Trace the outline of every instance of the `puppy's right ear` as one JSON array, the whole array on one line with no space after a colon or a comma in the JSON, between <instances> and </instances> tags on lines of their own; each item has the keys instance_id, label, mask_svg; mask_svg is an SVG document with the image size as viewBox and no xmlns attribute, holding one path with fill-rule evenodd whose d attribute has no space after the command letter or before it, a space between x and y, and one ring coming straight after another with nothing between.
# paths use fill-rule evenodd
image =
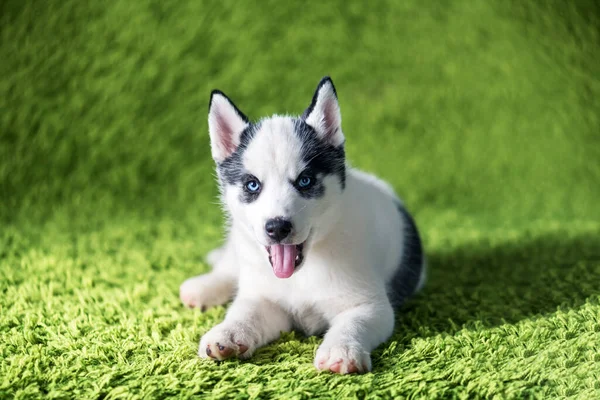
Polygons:
<instances>
[{"instance_id":1,"label":"puppy's right ear","mask_svg":"<svg viewBox=\"0 0 600 400\"><path fill-rule=\"evenodd\" d=\"M236 150L240 143L240 136L244 130L250 123L248 119L234 104L225 94L218 90L213 90L211 94L208 119L212 156L215 162L219 163L223 161L232 154Z\"/></svg>"}]
</instances>

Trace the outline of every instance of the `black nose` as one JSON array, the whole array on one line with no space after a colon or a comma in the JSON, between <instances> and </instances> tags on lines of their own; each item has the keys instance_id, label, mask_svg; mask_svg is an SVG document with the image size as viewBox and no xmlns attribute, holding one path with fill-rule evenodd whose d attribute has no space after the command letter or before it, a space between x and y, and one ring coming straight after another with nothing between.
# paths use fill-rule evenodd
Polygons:
<instances>
[{"instance_id":1,"label":"black nose","mask_svg":"<svg viewBox=\"0 0 600 400\"><path fill-rule=\"evenodd\" d=\"M288 220L281 218L274 218L267 221L265 227L266 232L269 237L274 240L278 242L284 239L289 235L292 230L292 223Z\"/></svg>"}]
</instances>

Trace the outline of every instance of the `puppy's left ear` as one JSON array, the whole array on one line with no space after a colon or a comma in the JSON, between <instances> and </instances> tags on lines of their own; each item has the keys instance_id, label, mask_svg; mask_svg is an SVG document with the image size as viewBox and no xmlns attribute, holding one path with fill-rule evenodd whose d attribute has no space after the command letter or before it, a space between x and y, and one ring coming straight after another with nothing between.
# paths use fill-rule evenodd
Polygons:
<instances>
[{"instance_id":1,"label":"puppy's left ear","mask_svg":"<svg viewBox=\"0 0 600 400\"><path fill-rule=\"evenodd\" d=\"M301 117L306 123L314 128L320 138L336 147L341 146L344 142L344 136L341 127L341 115L335 87L330 77L326 76L321 80L314 94L311 104Z\"/></svg>"}]
</instances>

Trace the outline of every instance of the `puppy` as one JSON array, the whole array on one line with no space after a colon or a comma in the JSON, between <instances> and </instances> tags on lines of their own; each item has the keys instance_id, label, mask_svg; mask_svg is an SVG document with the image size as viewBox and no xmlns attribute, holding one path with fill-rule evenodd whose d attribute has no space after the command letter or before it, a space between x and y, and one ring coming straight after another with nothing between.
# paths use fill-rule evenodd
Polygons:
<instances>
[{"instance_id":1,"label":"puppy","mask_svg":"<svg viewBox=\"0 0 600 400\"><path fill-rule=\"evenodd\" d=\"M371 371L371 351L391 336L394 325L394 309L422 287L425 280L425 260L418 231L413 220L390 186L377 178L346 165L340 109L334 84L328 76L319 83L310 105L300 117L274 115L252 123L223 92L215 90L211 94L208 119L212 156L215 162L222 201L228 217L228 232L225 244L207 255L212 272L189 279L180 287L180 298L186 306L203 308L223 304L234 298L223 321L200 338L199 357L221 360L231 357L248 358L259 348L277 339L282 331L299 330L307 335L324 334L324 338L316 353L314 367L342 374Z\"/></svg>"}]
</instances>

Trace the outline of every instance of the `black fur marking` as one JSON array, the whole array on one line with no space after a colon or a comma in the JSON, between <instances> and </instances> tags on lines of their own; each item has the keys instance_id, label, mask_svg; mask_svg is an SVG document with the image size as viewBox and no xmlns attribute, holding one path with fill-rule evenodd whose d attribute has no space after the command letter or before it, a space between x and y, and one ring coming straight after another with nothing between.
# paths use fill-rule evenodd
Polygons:
<instances>
[{"instance_id":1,"label":"black fur marking","mask_svg":"<svg viewBox=\"0 0 600 400\"><path fill-rule=\"evenodd\" d=\"M306 198L317 198L323 196L325 189L322 178L326 175L338 175L342 189L346 188L345 187L346 172L345 167L345 151L343 145L337 147L325 142L319 138L315 130L302 119L294 119L295 132L302 142L301 155L302 160L306 163L306 168L303 174L308 174L317 181L307 190L299 190L299 193Z\"/></svg>"},{"instance_id":2,"label":"black fur marking","mask_svg":"<svg viewBox=\"0 0 600 400\"><path fill-rule=\"evenodd\" d=\"M388 295L393 306L398 307L402 305L416 290L420 280L422 271L424 258L422 244L415 222L411 216L404 207L398 204L398 209L405 224L403 256L400 266L388 286Z\"/></svg>"},{"instance_id":3,"label":"black fur marking","mask_svg":"<svg viewBox=\"0 0 600 400\"><path fill-rule=\"evenodd\" d=\"M220 163L217 164L217 171L220 179L224 184L240 186L244 185L246 181L244 179L248 175L244 168L243 161L242 161L244 153L256 133L260 128L260 123L255 124L251 123L242 133L240 137L240 143L236 150L227 158ZM240 200L245 203L250 203L258 198L258 193L250 193L242 189L241 197Z\"/></svg>"},{"instance_id":4,"label":"black fur marking","mask_svg":"<svg viewBox=\"0 0 600 400\"><path fill-rule=\"evenodd\" d=\"M212 106L213 98L216 94L218 94L224 97L230 104L238 115L244 122L249 123L251 123L250 122L246 115L239 110L238 108L229 97L222 92L222 91L215 89L216 90L212 90L209 103L209 113Z\"/></svg>"},{"instance_id":5,"label":"black fur marking","mask_svg":"<svg viewBox=\"0 0 600 400\"><path fill-rule=\"evenodd\" d=\"M334 94L337 100L337 92L333 83L333 82L329 76L326 76L321 79L313 96L310 106L305 110L301 117L301 119L306 120L308 117L312 112L316 104L318 97L319 92L322 87L327 83L330 83L333 89Z\"/></svg>"},{"instance_id":6,"label":"black fur marking","mask_svg":"<svg viewBox=\"0 0 600 400\"><path fill-rule=\"evenodd\" d=\"M244 174L241 179L243 189L243 193L241 195L241 200L245 203L250 203L256 200L259 196L261 192L262 186L258 191L254 192L247 189L247 185L249 181L254 180L261 184L257 178L252 175L248 174Z\"/></svg>"},{"instance_id":7,"label":"black fur marking","mask_svg":"<svg viewBox=\"0 0 600 400\"><path fill-rule=\"evenodd\" d=\"M317 176L314 172L309 169L305 169L299 176L295 181L291 181L291 184L294 186L301 196L308 199L321 197L325 193L325 189L324 185L322 181L323 176ZM302 176L307 176L311 178L313 182L309 187L303 188L299 186L298 182Z\"/></svg>"}]
</instances>

